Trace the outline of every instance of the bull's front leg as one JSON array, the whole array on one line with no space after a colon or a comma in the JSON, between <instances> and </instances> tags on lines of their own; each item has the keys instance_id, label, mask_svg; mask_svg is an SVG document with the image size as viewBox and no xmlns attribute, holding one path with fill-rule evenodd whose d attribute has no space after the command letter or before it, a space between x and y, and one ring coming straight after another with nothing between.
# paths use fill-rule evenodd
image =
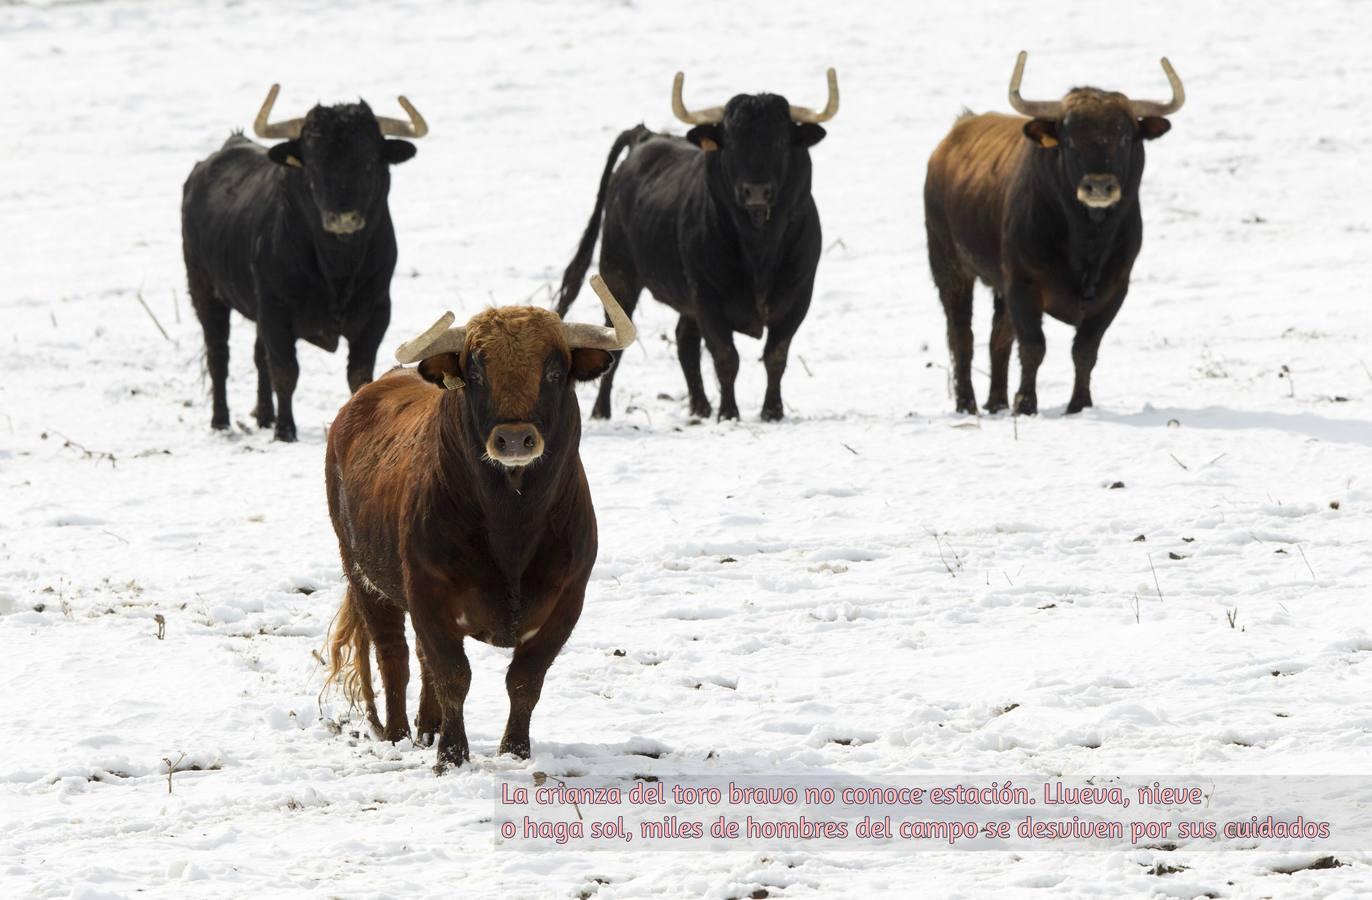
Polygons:
<instances>
[{"instance_id":1,"label":"bull's front leg","mask_svg":"<svg viewBox=\"0 0 1372 900\"><path fill-rule=\"evenodd\" d=\"M1020 385L1014 400L1013 412L1017 415L1034 415L1038 412L1036 383L1037 373L1046 353L1046 343L1042 328L1043 311L1038 288L1026 279L1017 276L1012 282L1006 294L1006 300L1014 326L1021 366Z\"/></svg>"},{"instance_id":2,"label":"bull's front leg","mask_svg":"<svg viewBox=\"0 0 1372 900\"><path fill-rule=\"evenodd\" d=\"M711 354L720 388L720 400L717 420L738 419L739 415L735 392L735 384L739 368L739 355L734 344L733 331L722 315L722 301L714 297L697 302L698 314L697 318L704 341Z\"/></svg>"},{"instance_id":3,"label":"bull's front leg","mask_svg":"<svg viewBox=\"0 0 1372 900\"><path fill-rule=\"evenodd\" d=\"M378 350L390 321L391 304L388 295L378 298L372 313L360 331L354 336L348 336L349 355L347 367L347 377L350 391L354 393L361 387L374 379L375 362Z\"/></svg>"},{"instance_id":4,"label":"bull's front leg","mask_svg":"<svg viewBox=\"0 0 1372 900\"><path fill-rule=\"evenodd\" d=\"M421 589L409 591L411 620L417 640L422 648L424 672L429 676L440 715L437 756L433 772L440 774L469 760L470 754L464 720L464 705L471 681L471 669L463 647L464 635L442 599L442 592Z\"/></svg>"},{"instance_id":5,"label":"bull's front leg","mask_svg":"<svg viewBox=\"0 0 1372 900\"><path fill-rule=\"evenodd\" d=\"M1079 325L1073 342L1072 353L1075 371L1073 392L1066 410L1067 414L1075 414L1093 405L1090 385L1092 373L1097 360L1098 348L1103 337L1122 305L1127 287L1103 310L1095 316L1085 320Z\"/></svg>"},{"instance_id":6,"label":"bull's front leg","mask_svg":"<svg viewBox=\"0 0 1372 900\"><path fill-rule=\"evenodd\" d=\"M784 416L784 407L781 391L782 378L787 367L791 341L807 313L813 289L813 275L792 294L793 300L779 320L769 324L763 350L763 362L767 377L767 385L761 413L762 421L780 421Z\"/></svg>"},{"instance_id":7,"label":"bull's front leg","mask_svg":"<svg viewBox=\"0 0 1372 900\"><path fill-rule=\"evenodd\" d=\"M584 596L584 584L572 592L565 594L549 618L537 632L517 645L506 678L510 707L506 728L499 747L500 754L508 753L527 760L531 755L530 726L532 713L539 699L547 671L572 631L579 617Z\"/></svg>"}]
</instances>

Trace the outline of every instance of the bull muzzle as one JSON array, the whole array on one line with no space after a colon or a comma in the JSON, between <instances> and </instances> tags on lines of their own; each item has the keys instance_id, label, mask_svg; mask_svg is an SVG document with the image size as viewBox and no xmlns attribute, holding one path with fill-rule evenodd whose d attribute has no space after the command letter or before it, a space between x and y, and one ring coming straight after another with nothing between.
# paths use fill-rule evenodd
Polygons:
<instances>
[{"instance_id":1,"label":"bull muzzle","mask_svg":"<svg viewBox=\"0 0 1372 900\"><path fill-rule=\"evenodd\" d=\"M544 442L540 432L534 425L526 423L509 423L498 425L491 430L486 443L486 454L490 460L508 468L516 468L532 464L540 458L544 451Z\"/></svg>"},{"instance_id":2,"label":"bull muzzle","mask_svg":"<svg viewBox=\"0 0 1372 900\"><path fill-rule=\"evenodd\" d=\"M363 229L366 223L363 215L355 210L340 212L323 212L322 217L322 223L325 231L338 236L351 235Z\"/></svg>"},{"instance_id":3,"label":"bull muzzle","mask_svg":"<svg viewBox=\"0 0 1372 900\"><path fill-rule=\"evenodd\" d=\"M1115 175L1106 175L1087 175L1082 178L1077 187L1077 199L1084 205L1092 209L1106 209L1114 206L1121 200L1122 188Z\"/></svg>"}]
</instances>

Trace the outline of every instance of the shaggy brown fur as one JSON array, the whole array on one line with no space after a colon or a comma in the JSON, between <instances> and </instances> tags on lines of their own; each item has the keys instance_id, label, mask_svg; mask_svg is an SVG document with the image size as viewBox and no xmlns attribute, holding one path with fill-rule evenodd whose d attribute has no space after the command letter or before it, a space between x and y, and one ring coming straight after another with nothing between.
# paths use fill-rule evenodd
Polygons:
<instances>
[{"instance_id":1,"label":"shaggy brown fur","mask_svg":"<svg viewBox=\"0 0 1372 900\"><path fill-rule=\"evenodd\" d=\"M573 381L599 376L613 360L608 351L567 347L560 320L549 311L506 307L482 312L469 323L464 351L429 357L415 370L394 370L359 391L341 410L328 434L326 472L329 506L349 587L332 636L331 679L344 678L345 692L365 702L370 722L392 742L410 733L404 705L410 655L403 624L408 611L418 643L422 680L418 726L422 739L438 733L438 772L469 758L462 708L472 674L462 647L465 637L515 649L506 680L512 708L499 751L528 757L530 718L547 670L576 623L597 549L595 514L578 451L580 420ZM515 420L538 436L541 455L533 462L513 469L487 456L488 435ZM375 647L386 703L386 724L382 728L371 692L368 647Z\"/></svg>"}]
</instances>

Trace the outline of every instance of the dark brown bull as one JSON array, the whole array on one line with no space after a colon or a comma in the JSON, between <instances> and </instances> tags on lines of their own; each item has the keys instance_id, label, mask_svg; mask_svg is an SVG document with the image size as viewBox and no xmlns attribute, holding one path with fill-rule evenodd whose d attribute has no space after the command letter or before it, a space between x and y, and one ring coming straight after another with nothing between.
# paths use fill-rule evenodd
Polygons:
<instances>
[{"instance_id":1,"label":"dark brown bull","mask_svg":"<svg viewBox=\"0 0 1372 900\"><path fill-rule=\"evenodd\" d=\"M1078 328L1072 348L1076 383L1066 412L1074 413L1092 405L1090 379L1101 340L1127 294L1131 270L1143 240L1138 190L1144 167L1144 141L1162 136L1171 128L1166 116L1183 106L1184 86L1165 57L1161 62L1174 91L1171 102L1133 101L1121 93L1074 87L1061 101L1025 101L1018 92L1027 54L1020 53L1010 85L1010 104L1028 118L997 114L963 115L931 156L925 185L925 214L930 266L946 314L958 412L977 411L971 380L973 284L979 279L993 289L994 309L991 338L991 386L985 409L994 412L1008 407L1007 380L1011 345L1018 339L1022 374L1014 405L1015 413L1037 413L1036 375L1045 353L1043 312Z\"/></svg>"},{"instance_id":2,"label":"dark brown bull","mask_svg":"<svg viewBox=\"0 0 1372 900\"><path fill-rule=\"evenodd\" d=\"M529 722L548 668L575 627L597 551L596 518L579 454L580 418L574 382L596 378L612 366L612 354L634 341L634 327L598 277L591 281L614 327L563 323L554 312L528 307L488 309L455 329L451 312L395 354L401 363L418 363L417 370L397 369L359 390L341 410L328 433L326 468L327 498L349 586L331 635L331 681L341 676L349 700L363 700L370 723L385 740L396 741L410 733L405 706L409 653L403 620L408 610L418 645L422 682L417 726L423 742L438 733L437 772L470 758L462 711L472 674L462 644L466 636L515 651L506 678L511 710L498 752L530 756ZM386 701L386 724L378 718L371 681L369 651L374 645Z\"/></svg>"}]
</instances>

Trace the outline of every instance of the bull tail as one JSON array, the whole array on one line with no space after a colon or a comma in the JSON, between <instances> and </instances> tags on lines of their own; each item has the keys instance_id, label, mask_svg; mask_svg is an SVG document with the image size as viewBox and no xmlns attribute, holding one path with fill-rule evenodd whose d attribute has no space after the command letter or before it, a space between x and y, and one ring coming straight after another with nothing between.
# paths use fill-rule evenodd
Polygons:
<instances>
[{"instance_id":1,"label":"bull tail","mask_svg":"<svg viewBox=\"0 0 1372 900\"><path fill-rule=\"evenodd\" d=\"M599 233L609 180L619 157L625 149L634 145L652 134L644 125L640 124L619 134L612 146L601 179L594 209L575 255L565 272L555 308L559 316L564 316L577 297L586 275Z\"/></svg>"},{"instance_id":2,"label":"bull tail","mask_svg":"<svg viewBox=\"0 0 1372 900\"><path fill-rule=\"evenodd\" d=\"M371 639L353 590L349 587L332 624L328 640L329 672L324 684L324 691L337 682L340 686L351 708L356 708L360 700L369 711L374 710L375 701L371 673Z\"/></svg>"}]
</instances>

